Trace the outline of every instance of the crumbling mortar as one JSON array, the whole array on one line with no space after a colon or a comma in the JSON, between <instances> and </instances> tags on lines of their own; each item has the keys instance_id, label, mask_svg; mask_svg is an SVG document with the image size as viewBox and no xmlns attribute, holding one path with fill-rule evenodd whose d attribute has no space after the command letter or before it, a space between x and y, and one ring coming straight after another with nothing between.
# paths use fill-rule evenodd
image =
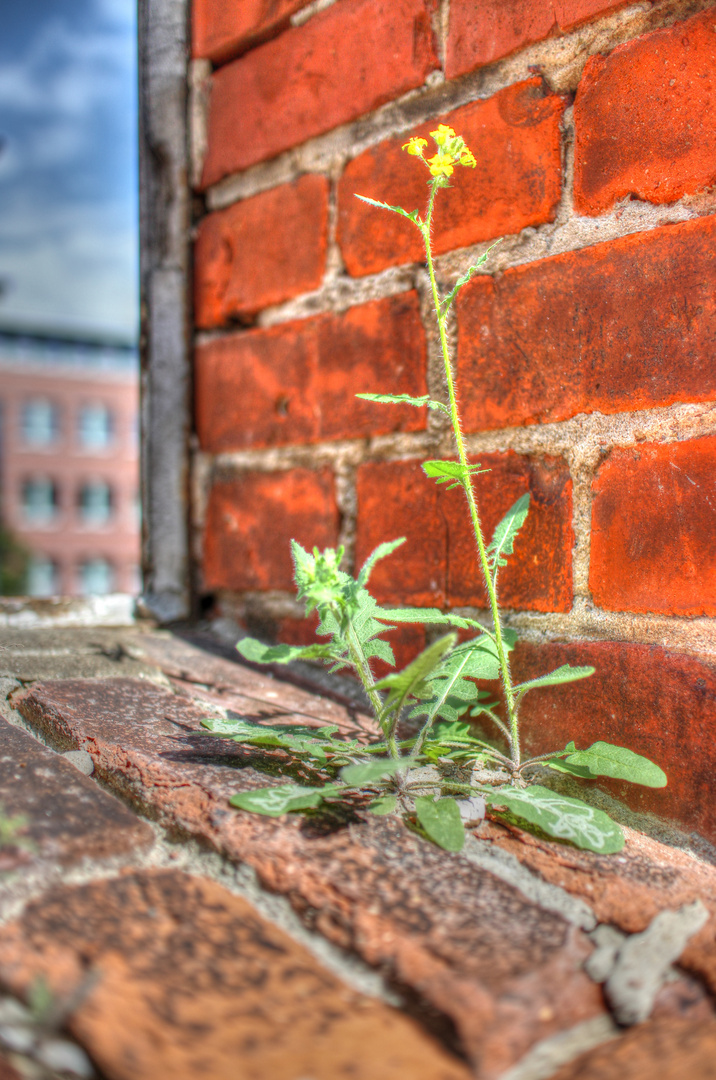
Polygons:
<instances>
[{"instance_id":1,"label":"crumbling mortar","mask_svg":"<svg viewBox=\"0 0 716 1080\"><path fill-rule=\"evenodd\" d=\"M401 136L420 124L470 102L489 98L500 90L532 77L537 69L554 93L567 94L576 91L585 64L591 56L612 51L615 46L713 7L716 0L667 0L653 4L644 1L578 27L565 34L547 39L461 77L445 82L428 79L425 85L381 107L371 114L311 139L269 161L223 179L206 192L209 210L221 209L237 201L295 179L307 172L324 172L336 166L340 168L365 150L388 138Z\"/></svg>"},{"instance_id":2,"label":"crumbling mortar","mask_svg":"<svg viewBox=\"0 0 716 1080\"><path fill-rule=\"evenodd\" d=\"M293 14L290 18L291 27L295 27L303 25L316 15L332 6L337 0L313 0L313 2Z\"/></svg>"},{"instance_id":3,"label":"crumbling mortar","mask_svg":"<svg viewBox=\"0 0 716 1080\"><path fill-rule=\"evenodd\" d=\"M188 120L190 179L190 184L195 190L199 188L208 147L208 113L211 89L211 77L212 65L208 59L192 59L188 66L188 81L189 85L188 102Z\"/></svg>"}]
</instances>

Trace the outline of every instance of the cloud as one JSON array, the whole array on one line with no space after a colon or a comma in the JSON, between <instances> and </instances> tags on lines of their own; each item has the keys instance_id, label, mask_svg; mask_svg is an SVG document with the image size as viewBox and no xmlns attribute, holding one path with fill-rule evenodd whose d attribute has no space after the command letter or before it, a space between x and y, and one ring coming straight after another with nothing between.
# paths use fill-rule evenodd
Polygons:
<instances>
[{"instance_id":1,"label":"cloud","mask_svg":"<svg viewBox=\"0 0 716 1080\"><path fill-rule=\"evenodd\" d=\"M12 288L0 302L0 319L94 327L134 333L137 315L135 136L135 71L133 9L131 0L88 0L84 19L76 25L55 14L34 26L13 58L0 66L0 107L6 144L0 154L0 278L10 278Z\"/></svg>"}]
</instances>

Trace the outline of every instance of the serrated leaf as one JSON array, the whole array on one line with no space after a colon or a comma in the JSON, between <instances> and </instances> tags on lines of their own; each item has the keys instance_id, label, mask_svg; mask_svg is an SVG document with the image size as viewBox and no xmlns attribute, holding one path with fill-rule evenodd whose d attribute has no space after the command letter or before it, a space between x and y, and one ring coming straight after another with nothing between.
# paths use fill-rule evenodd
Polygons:
<instances>
[{"instance_id":1,"label":"serrated leaf","mask_svg":"<svg viewBox=\"0 0 716 1080\"><path fill-rule=\"evenodd\" d=\"M487 550L492 570L495 571L500 567L507 565L506 556L513 553L514 543L520 529L527 518L530 500L530 496L527 492L515 502L497 526Z\"/></svg>"},{"instance_id":2,"label":"serrated leaf","mask_svg":"<svg viewBox=\"0 0 716 1080\"><path fill-rule=\"evenodd\" d=\"M381 543L369 556L364 563L357 578L357 582L360 587L364 587L368 582L373 569L377 562L391 554L406 542L406 538L402 537L394 541Z\"/></svg>"},{"instance_id":3,"label":"serrated leaf","mask_svg":"<svg viewBox=\"0 0 716 1080\"><path fill-rule=\"evenodd\" d=\"M408 695L418 695L423 689L428 676L432 673L443 658L455 645L458 636L453 633L444 636L424 650L413 662L400 672L390 674L375 684L377 689L389 691L381 717L381 723L393 712L398 716Z\"/></svg>"},{"instance_id":4,"label":"serrated leaf","mask_svg":"<svg viewBox=\"0 0 716 1080\"><path fill-rule=\"evenodd\" d=\"M450 484L449 490L453 487L463 486L467 477L490 470L480 468L479 464L464 466L458 461L431 460L423 463L422 468L427 476L436 480L437 484L446 483Z\"/></svg>"},{"instance_id":5,"label":"serrated leaf","mask_svg":"<svg viewBox=\"0 0 716 1080\"><path fill-rule=\"evenodd\" d=\"M416 407L426 407L432 410L439 410L449 414L449 408L443 403L432 399L427 395L416 397L405 394L396 395L367 393L361 393L354 395L358 398L378 403L403 404L407 404Z\"/></svg>"},{"instance_id":6,"label":"serrated leaf","mask_svg":"<svg viewBox=\"0 0 716 1080\"><path fill-rule=\"evenodd\" d=\"M360 195L356 194L355 197L368 204L373 206L391 211L405 217L418 225L420 224L419 214L417 209L411 212L406 211L403 207L395 206Z\"/></svg>"},{"instance_id":7,"label":"serrated leaf","mask_svg":"<svg viewBox=\"0 0 716 1080\"><path fill-rule=\"evenodd\" d=\"M603 854L619 852L624 846L624 835L619 825L604 812L577 799L555 793L539 785L533 785L524 789L506 788L482 792L493 811L499 813L499 808L504 806L511 816L536 826L548 835L560 840L568 841L580 848Z\"/></svg>"},{"instance_id":8,"label":"serrated leaf","mask_svg":"<svg viewBox=\"0 0 716 1080\"><path fill-rule=\"evenodd\" d=\"M351 765L341 768L340 777L345 784L351 787L362 787L368 785L372 785L388 776L407 767L408 760L399 761L385 758Z\"/></svg>"},{"instance_id":9,"label":"serrated leaf","mask_svg":"<svg viewBox=\"0 0 716 1080\"><path fill-rule=\"evenodd\" d=\"M550 673L525 682L514 687L514 692L521 695L532 689L547 686L567 683L590 677L596 670L592 666L574 667L566 664Z\"/></svg>"},{"instance_id":10,"label":"serrated leaf","mask_svg":"<svg viewBox=\"0 0 716 1080\"><path fill-rule=\"evenodd\" d=\"M667 785L667 776L660 767L647 758L623 747L598 740L586 750L572 752L564 761L567 766L586 768L592 776L604 776L628 781L652 788L661 788Z\"/></svg>"},{"instance_id":11,"label":"serrated leaf","mask_svg":"<svg viewBox=\"0 0 716 1080\"><path fill-rule=\"evenodd\" d=\"M416 815L420 824L430 839L444 850L458 852L462 850L465 840L465 829L457 802L451 798L443 798L436 802L430 797L417 797L415 801Z\"/></svg>"},{"instance_id":12,"label":"serrated leaf","mask_svg":"<svg viewBox=\"0 0 716 1080\"><path fill-rule=\"evenodd\" d=\"M333 794L339 789L331 785L321 788L290 784L237 793L229 799L230 804L236 808L251 811L265 816L276 817L288 812L318 807L326 795Z\"/></svg>"},{"instance_id":13,"label":"serrated leaf","mask_svg":"<svg viewBox=\"0 0 716 1080\"><path fill-rule=\"evenodd\" d=\"M286 664L296 660L306 660L332 657L332 651L329 645L321 643L305 646L293 646L285 644L270 646L252 638L244 638L236 644L237 650L244 658L253 663L262 664Z\"/></svg>"},{"instance_id":14,"label":"serrated leaf","mask_svg":"<svg viewBox=\"0 0 716 1080\"><path fill-rule=\"evenodd\" d=\"M436 608L405 607L401 608L382 609L376 614L376 618L392 623L417 623L427 625L444 625L462 629L469 629L479 625L474 621L449 613L444 613Z\"/></svg>"},{"instance_id":15,"label":"serrated leaf","mask_svg":"<svg viewBox=\"0 0 716 1080\"><path fill-rule=\"evenodd\" d=\"M378 816L384 816L392 813L396 810L397 800L396 796L389 795L379 797L371 802L367 809L372 813Z\"/></svg>"},{"instance_id":16,"label":"serrated leaf","mask_svg":"<svg viewBox=\"0 0 716 1080\"><path fill-rule=\"evenodd\" d=\"M474 275L486 262L491 251L504 239L502 237L491 245L479 258L476 264L470 266L466 272L457 282L449 294L445 297L441 303L441 313L444 315L447 311L462 287L468 283Z\"/></svg>"}]
</instances>

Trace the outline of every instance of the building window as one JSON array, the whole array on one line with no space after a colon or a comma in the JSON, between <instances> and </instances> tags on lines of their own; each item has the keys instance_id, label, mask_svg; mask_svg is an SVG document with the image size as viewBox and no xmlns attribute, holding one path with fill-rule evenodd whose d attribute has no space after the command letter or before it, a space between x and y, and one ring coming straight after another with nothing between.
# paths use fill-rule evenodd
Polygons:
<instances>
[{"instance_id":1,"label":"building window","mask_svg":"<svg viewBox=\"0 0 716 1080\"><path fill-rule=\"evenodd\" d=\"M59 503L57 486L54 481L46 477L36 477L24 481L22 488L22 507L25 520L28 525L34 527L45 527L52 524L57 516Z\"/></svg>"},{"instance_id":2,"label":"building window","mask_svg":"<svg viewBox=\"0 0 716 1080\"><path fill-rule=\"evenodd\" d=\"M92 528L102 527L108 523L112 515L113 507L112 493L108 484L103 481L91 481L82 485L79 492L79 511L82 524Z\"/></svg>"},{"instance_id":3,"label":"building window","mask_svg":"<svg viewBox=\"0 0 716 1080\"><path fill-rule=\"evenodd\" d=\"M26 444L33 447L45 447L50 446L56 442L59 432L59 414L56 406L49 399L39 398L27 401L24 405L22 411L22 430L23 438Z\"/></svg>"},{"instance_id":4,"label":"building window","mask_svg":"<svg viewBox=\"0 0 716 1080\"><path fill-rule=\"evenodd\" d=\"M56 563L48 557L40 555L32 555L29 563L27 577L27 594L32 597L47 597L58 594L58 569Z\"/></svg>"},{"instance_id":5,"label":"building window","mask_svg":"<svg viewBox=\"0 0 716 1080\"><path fill-rule=\"evenodd\" d=\"M101 450L107 448L112 441L113 429L113 419L111 411L107 406L100 404L95 404L82 407L79 412L78 425L78 436L81 447L87 450Z\"/></svg>"},{"instance_id":6,"label":"building window","mask_svg":"<svg viewBox=\"0 0 716 1080\"><path fill-rule=\"evenodd\" d=\"M79 590L81 595L104 595L112 592L114 581L114 571L108 560L99 557L86 560L79 565Z\"/></svg>"}]
</instances>

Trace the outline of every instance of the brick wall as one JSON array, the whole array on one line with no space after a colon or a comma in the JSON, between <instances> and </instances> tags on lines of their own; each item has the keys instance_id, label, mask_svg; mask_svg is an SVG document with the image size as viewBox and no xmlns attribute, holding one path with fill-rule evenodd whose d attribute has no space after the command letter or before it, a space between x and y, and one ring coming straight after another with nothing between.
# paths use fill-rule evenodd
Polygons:
<instances>
[{"instance_id":1,"label":"brick wall","mask_svg":"<svg viewBox=\"0 0 716 1080\"><path fill-rule=\"evenodd\" d=\"M357 202L354 192L414 208L425 197L424 174L399 148L407 134L427 132L438 120L454 126L475 153L479 166L440 198L435 233L439 279L448 287L496 237L506 237L487 267L461 294L452 325L469 451L492 470L480 478L488 530L523 490L532 492L532 513L502 587L507 620L522 633L516 668L597 661L600 673L559 698L534 696L529 717L531 744L542 746L546 728L621 739L670 767L676 784L639 805L690 822L709 769L683 770L684 737L716 717L716 254L716 8L711 0L669 0L629 5L601 0L287 0L270 4L193 0L193 143L197 223L195 251L195 554L200 587L225 614L286 639L302 635L291 590L288 541L344 545L358 563L377 542L406 534L410 543L375 573L375 589L384 601L481 609L484 604L459 493L446 494L421 477L420 459L453 452L441 416L370 405L353 397L359 391L441 393L441 373L417 236L410 225ZM413 630L402 644L405 657L422 642ZM428 506L429 521L417 523L416 508Z\"/></svg>"}]
</instances>

